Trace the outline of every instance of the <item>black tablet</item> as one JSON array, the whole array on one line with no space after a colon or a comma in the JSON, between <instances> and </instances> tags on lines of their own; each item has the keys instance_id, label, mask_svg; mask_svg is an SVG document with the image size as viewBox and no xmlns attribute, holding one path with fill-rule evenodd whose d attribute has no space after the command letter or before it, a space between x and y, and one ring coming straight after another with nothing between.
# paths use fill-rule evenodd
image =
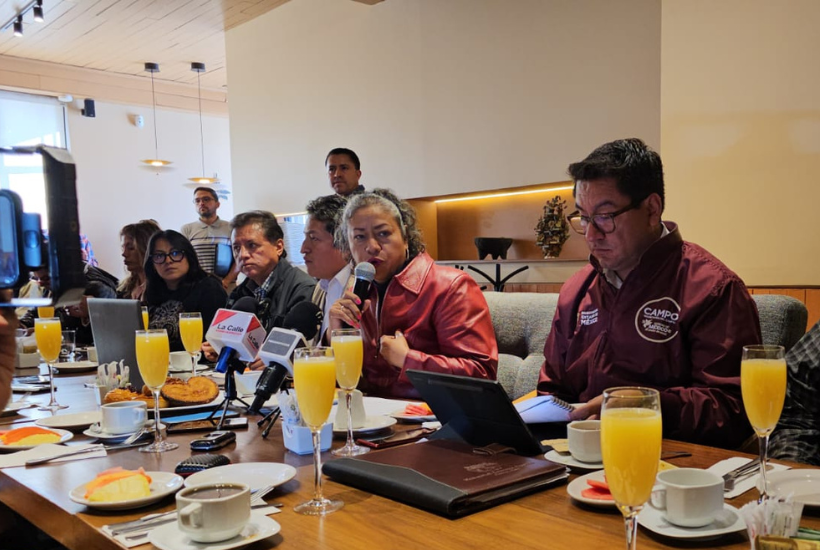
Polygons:
<instances>
[{"instance_id":1,"label":"black tablet","mask_svg":"<svg viewBox=\"0 0 820 550\"><path fill-rule=\"evenodd\" d=\"M497 381L408 369L406 375L441 423L443 428L430 439L439 437L448 438L455 436L475 446L484 446L496 443L515 448L518 454L528 456L543 453L547 450L524 422L510 400L501 384Z\"/></svg>"}]
</instances>

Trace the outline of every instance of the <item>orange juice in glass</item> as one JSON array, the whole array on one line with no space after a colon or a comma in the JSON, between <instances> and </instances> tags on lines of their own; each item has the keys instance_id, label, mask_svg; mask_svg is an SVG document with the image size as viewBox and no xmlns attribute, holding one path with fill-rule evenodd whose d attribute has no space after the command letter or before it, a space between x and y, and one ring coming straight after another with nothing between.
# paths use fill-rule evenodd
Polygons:
<instances>
[{"instance_id":1,"label":"orange juice in glass","mask_svg":"<svg viewBox=\"0 0 820 550\"><path fill-rule=\"evenodd\" d=\"M196 376L197 357L202 346L203 334L203 323L200 313L183 312L179 314L179 326L180 336L184 347L191 357L192 361L192 375Z\"/></svg>"},{"instance_id":2,"label":"orange juice in glass","mask_svg":"<svg viewBox=\"0 0 820 550\"><path fill-rule=\"evenodd\" d=\"M784 404L787 382L787 373L784 347L774 345L754 345L743 347L741 366L741 388L743 401L747 416L758 437L761 467L761 477L759 502L767 498L767 482L766 475L768 440L778 421Z\"/></svg>"},{"instance_id":3,"label":"orange juice in glass","mask_svg":"<svg viewBox=\"0 0 820 550\"><path fill-rule=\"evenodd\" d=\"M660 457L662 438L662 423L658 390L646 388L622 387L604 390L601 414L601 447L606 478L615 502L625 519L626 541L628 550L635 550L636 544L638 514L650 496L656 478Z\"/></svg>"},{"instance_id":4,"label":"orange juice in glass","mask_svg":"<svg viewBox=\"0 0 820 550\"><path fill-rule=\"evenodd\" d=\"M148 307L144 306L141 309L142 319L143 323L143 327L144 331L149 329L149 316Z\"/></svg>"},{"instance_id":5,"label":"orange juice in glass","mask_svg":"<svg viewBox=\"0 0 820 550\"><path fill-rule=\"evenodd\" d=\"M339 386L344 390L347 413L347 436L346 445L331 452L336 456L351 457L367 453L371 449L355 444L353 436L352 415L352 394L357 385L361 375L363 360L363 346L361 329L333 329L331 333L331 343L336 361L336 376Z\"/></svg>"},{"instance_id":6,"label":"orange juice in glass","mask_svg":"<svg viewBox=\"0 0 820 550\"><path fill-rule=\"evenodd\" d=\"M48 404L39 408L39 410L47 410L53 412L62 409L67 408L67 406L58 404L55 397L54 380L54 365L58 360L62 343L62 329L60 319L55 317L40 317L35 320L35 337L39 352L48 365L51 396Z\"/></svg>"},{"instance_id":7,"label":"orange juice in glass","mask_svg":"<svg viewBox=\"0 0 820 550\"><path fill-rule=\"evenodd\" d=\"M41 306L37 307L38 317L41 318L53 318L55 315L55 308L52 306Z\"/></svg>"},{"instance_id":8,"label":"orange juice in glass","mask_svg":"<svg viewBox=\"0 0 820 550\"><path fill-rule=\"evenodd\" d=\"M142 452L153 452L158 453L176 449L179 445L167 441L162 437L160 420L159 399L161 389L165 382L168 372L170 353L168 337L164 328L157 330L138 330L135 337L136 355L139 371L144 382L151 390L154 396L154 426L155 436L153 444L138 449Z\"/></svg>"},{"instance_id":9,"label":"orange juice in glass","mask_svg":"<svg viewBox=\"0 0 820 550\"><path fill-rule=\"evenodd\" d=\"M295 353L294 366L294 384L298 404L302 419L310 427L312 434L314 461L314 495L312 499L296 506L293 510L300 514L323 516L339 509L344 505L341 500L331 500L323 497L322 490L320 438L322 426L327 422L332 406L335 394L336 370L333 349L328 347L316 347L309 349L297 349Z\"/></svg>"}]
</instances>

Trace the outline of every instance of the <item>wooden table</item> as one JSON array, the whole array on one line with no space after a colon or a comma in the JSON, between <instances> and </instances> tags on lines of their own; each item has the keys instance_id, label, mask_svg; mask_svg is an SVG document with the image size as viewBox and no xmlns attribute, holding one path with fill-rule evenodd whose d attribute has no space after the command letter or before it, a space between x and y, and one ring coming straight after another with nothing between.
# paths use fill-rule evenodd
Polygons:
<instances>
[{"instance_id":1,"label":"wooden table","mask_svg":"<svg viewBox=\"0 0 820 550\"><path fill-rule=\"evenodd\" d=\"M264 461L282 462L298 468L296 478L275 490L267 499L284 503L283 512L272 517L282 525L281 533L251 546L250 550L314 548L348 550L366 548L425 549L430 550L502 545L507 548L624 548L623 518L616 510L591 508L572 502L563 485L456 520L451 520L324 479L325 495L346 502L342 510L324 518L300 516L293 512L293 506L312 497L312 456L299 456L283 450L281 430L273 429L268 440L263 440L252 418L250 429L238 431L236 444L219 451L230 457L233 463ZM134 449L111 452L107 457L24 468L0 469L0 501L70 549L82 550L122 548L98 530L101 525L138 518L150 512L173 509L174 501L170 497L153 506L123 513L104 513L73 503L68 496L69 491L107 468L119 466L171 472L179 461L191 455L187 443L195 435L177 435L170 438L181 445L178 450L158 455L141 453ZM709 542L688 543L660 537L640 528L638 546L642 549L680 547L749 549L749 542L741 535L731 535ZM67 376L57 378L59 401L72 405L65 413L95 409L93 390L84 388L89 376ZM739 453L665 440L664 451L682 450L691 452L693 456L670 461L679 466L705 467ZM756 497L755 490L729 502L738 507ZM819 529L820 519L804 514L802 525ZM33 417L44 414L30 409L23 412ZM85 442L85 437L80 435L68 443ZM40 394L34 398L46 402L48 394ZM331 454L325 453L324 460L332 460Z\"/></svg>"}]
</instances>

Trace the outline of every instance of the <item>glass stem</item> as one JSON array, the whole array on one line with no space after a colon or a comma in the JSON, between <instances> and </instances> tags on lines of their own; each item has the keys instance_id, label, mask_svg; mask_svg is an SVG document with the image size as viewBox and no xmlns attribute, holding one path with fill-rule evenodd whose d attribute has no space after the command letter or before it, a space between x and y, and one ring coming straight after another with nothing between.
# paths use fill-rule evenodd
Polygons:
<instances>
[{"instance_id":1,"label":"glass stem","mask_svg":"<svg viewBox=\"0 0 820 550\"><path fill-rule=\"evenodd\" d=\"M49 370L50 392L50 399L49 406L53 406L57 404L55 396L54 375L54 367L52 362L46 362Z\"/></svg>"},{"instance_id":2,"label":"glass stem","mask_svg":"<svg viewBox=\"0 0 820 550\"><path fill-rule=\"evenodd\" d=\"M346 447L353 447L354 445L353 437L352 416L352 390L345 390L345 398L347 410L347 420L348 424L347 435L347 440Z\"/></svg>"},{"instance_id":3,"label":"glass stem","mask_svg":"<svg viewBox=\"0 0 820 550\"><path fill-rule=\"evenodd\" d=\"M321 467L321 426L320 428L312 430L312 434L314 455L314 501L319 502L323 501L322 490Z\"/></svg>"},{"instance_id":4,"label":"glass stem","mask_svg":"<svg viewBox=\"0 0 820 550\"><path fill-rule=\"evenodd\" d=\"M196 367L197 365L196 354L191 354L192 364L192 376L196 376Z\"/></svg>"},{"instance_id":5,"label":"glass stem","mask_svg":"<svg viewBox=\"0 0 820 550\"><path fill-rule=\"evenodd\" d=\"M154 441L154 445L159 445L161 441L160 418L160 414L159 401L161 389L159 388L152 391L154 395L154 433L155 437Z\"/></svg>"},{"instance_id":6,"label":"glass stem","mask_svg":"<svg viewBox=\"0 0 820 550\"><path fill-rule=\"evenodd\" d=\"M632 510L624 516L626 540L626 546L627 550L636 550L637 544L638 510Z\"/></svg>"},{"instance_id":7,"label":"glass stem","mask_svg":"<svg viewBox=\"0 0 820 550\"><path fill-rule=\"evenodd\" d=\"M769 438L769 434L758 436L759 442L760 464L761 479L760 496L758 502L761 503L768 497L767 492L767 454Z\"/></svg>"}]
</instances>

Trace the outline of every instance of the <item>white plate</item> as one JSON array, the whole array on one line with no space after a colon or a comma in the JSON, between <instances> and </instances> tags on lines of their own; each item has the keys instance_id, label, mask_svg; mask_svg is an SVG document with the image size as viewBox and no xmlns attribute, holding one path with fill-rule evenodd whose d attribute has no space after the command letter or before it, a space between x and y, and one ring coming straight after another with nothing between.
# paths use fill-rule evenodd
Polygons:
<instances>
[{"instance_id":1,"label":"white plate","mask_svg":"<svg viewBox=\"0 0 820 550\"><path fill-rule=\"evenodd\" d=\"M197 411L215 407L222 404L224 398L223 396L223 392L220 391L219 395L212 401L205 404L181 406L172 406L161 408L160 407L161 415L166 412L170 413L178 411ZM148 416L152 418L154 410L153 401L148 403Z\"/></svg>"},{"instance_id":2,"label":"white plate","mask_svg":"<svg viewBox=\"0 0 820 550\"><path fill-rule=\"evenodd\" d=\"M54 366L57 372L62 373L91 371L97 369L99 363L90 361L78 361L72 362L56 363Z\"/></svg>"},{"instance_id":3,"label":"white plate","mask_svg":"<svg viewBox=\"0 0 820 550\"><path fill-rule=\"evenodd\" d=\"M56 443L65 443L73 438L73 433L62 429L56 429L48 428L52 431L60 435L61 439ZM23 450L27 450L32 448L35 446L24 446L4 445L0 444L0 452L14 452Z\"/></svg>"},{"instance_id":4,"label":"white plate","mask_svg":"<svg viewBox=\"0 0 820 550\"><path fill-rule=\"evenodd\" d=\"M101 418L101 414L98 410L91 412L85 412L69 414L58 414L54 416L42 418L38 419L35 424L42 427L51 428L59 428L76 431L90 427L92 424L100 422Z\"/></svg>"},{"instance_id":5,"label":"white plate","mask_svg":"<svg viewBox=\"0 0 820 550\"><path fill-rule=\"evenodd\" d=\"M8 403L5 408L1 413L0 411L0 416L8 416L13 415L17 413L17 411L35 406L37 404L24 400L16 400Z\"/></svg>"},{"instance_id":6,"label":"white plate","mask_svg":"<svg viewBox=\"0 0 820 550\"><path fill-rule=\"evenodd\" d=\"M112 434L102 431L96 431L90 428L81 432L85 435L102 441L115 442L118 440L124 440L133 435L133 433L117 434ZM146 424L147 430L151 433L153 433L153 427L154 421L149 419ZM166 429L166 425L160 422L160 429L161 431Z\"/></svg>"},{"instance_id":7,"label":"white plate","mask_svg":"<svg viewBox=\"0 0 820 550\"><path fill-rule=\"evenodd\" d=\"M582 491L591 487L587 482L587 480L605 481L605 474L603 470L599 470L576 478L567 485L567 492L571 498L578 501L591 506L606 508L614 508L616 505L614 500L605 500L593 499L582 496Z\"/></svg>"},{"instance_id":8,"label":"white plate","mask_svg":"<svg viewBox=\"0 0 820 550\"><path fill-rule=\"evenodd\" d=\"M70 491L69 496L72 501L92 508L104 510L122 510L133 509L149 505L158 501L169 495L173 494L183 486L183 480L181 476L167 472L155 471L144 472L152 479L150 486L150 496L139 498L115 502L92 502L84 498L85 490L87 482Z\"/></svg>"},{"instance_id":9,"label":"white plate","mask_svg":"<svg viewBox=\"0 0 820 550\"><path fill-rule=\"evenodd\" d=\"M390 416L399 420L409 422L422 422L435 421L436 419L435 415L409 415L404 412L407 409L403 408L389 413ZM407 403L407 405L414 404L422 404L420 403Z\"/></svg>"},{"instance_id":10,"label":"white plate","mask_svg":"<svg viewBox=\"0 0 820 550\"><path fill-rule=\"evenodd\" d=\"M638 521L640 525L657 534L668 537L679 539L712 539L727 534L746 530L746 526L737 509L729 504L724 504L724 508L713 523L703 527L693 528L680 527L669 523L663 518L662 512L649 505L645 506L638 516Z\"/></svg>"},{"instance_id":11,"label":"white plate","mask_svg":"<svg viewBox=\"0 0 820 550\"><path fill-rule=\"evenodd\" d=\"M239 483L246 484L254 491L269 485L277 486L285 483L295 477L296 469L292 466L280 463L266 462L257 462L255 463L239 463L211 468L194 474L186 478L184 486L189 487L212 483Z\"/></svg>"},{"instance_id":12,"label":"white plate","mask_svg":"<svg viewBox=\"0 0 820 550\"><path fill-rule=\"evenodd\" d=\"M398 422L395 418L388 416L367 416L365 420L365 425L362 427L352 429L354 434L366 434L381 431L394 425ZM334 422L333 429L334 434L343 435L347 433L347 429L339 428Z\"/></svg>"},{"instance_id":13,"label":"white plate","mask_svg":"<svg viewBox=\"0 0 820 550\"><path fill-rule=\"evenodd\" d=\"M550 461L577 469L588 470L600 470L604 467L603 463L588 463L579 461L575 459L567 453L565 454L559 453L555 450L551 450L545 454L545 458Z\"/></svg>"},{"instance_id":14,"label":"white plate","mask_svg":"<svg viewBox=\"0 0 820 550\"><path fill-rule=\"evenodd\" d=\"M796 469L792 470L766 473L770 493L785 496L792 495L794 501L802 503L807 506L816 507L820 506L820 470L816 469Z\"/></svg>"},{"instance_id":15,"label":"white plate","mask_svg":"<svg viewBox=\"0 0 820 550\"><path fill-rule=\"evenodd\" d=\"M239 535L228 540L209 543L199 543L190 540L187 535L180 531L177 522L173 522L154 529L149 533L148 541L161 550L229 550L245 546L277 534L281 528L275 520L259 513L252 513L249 521Z\"/></svg>"}]
</instances>

